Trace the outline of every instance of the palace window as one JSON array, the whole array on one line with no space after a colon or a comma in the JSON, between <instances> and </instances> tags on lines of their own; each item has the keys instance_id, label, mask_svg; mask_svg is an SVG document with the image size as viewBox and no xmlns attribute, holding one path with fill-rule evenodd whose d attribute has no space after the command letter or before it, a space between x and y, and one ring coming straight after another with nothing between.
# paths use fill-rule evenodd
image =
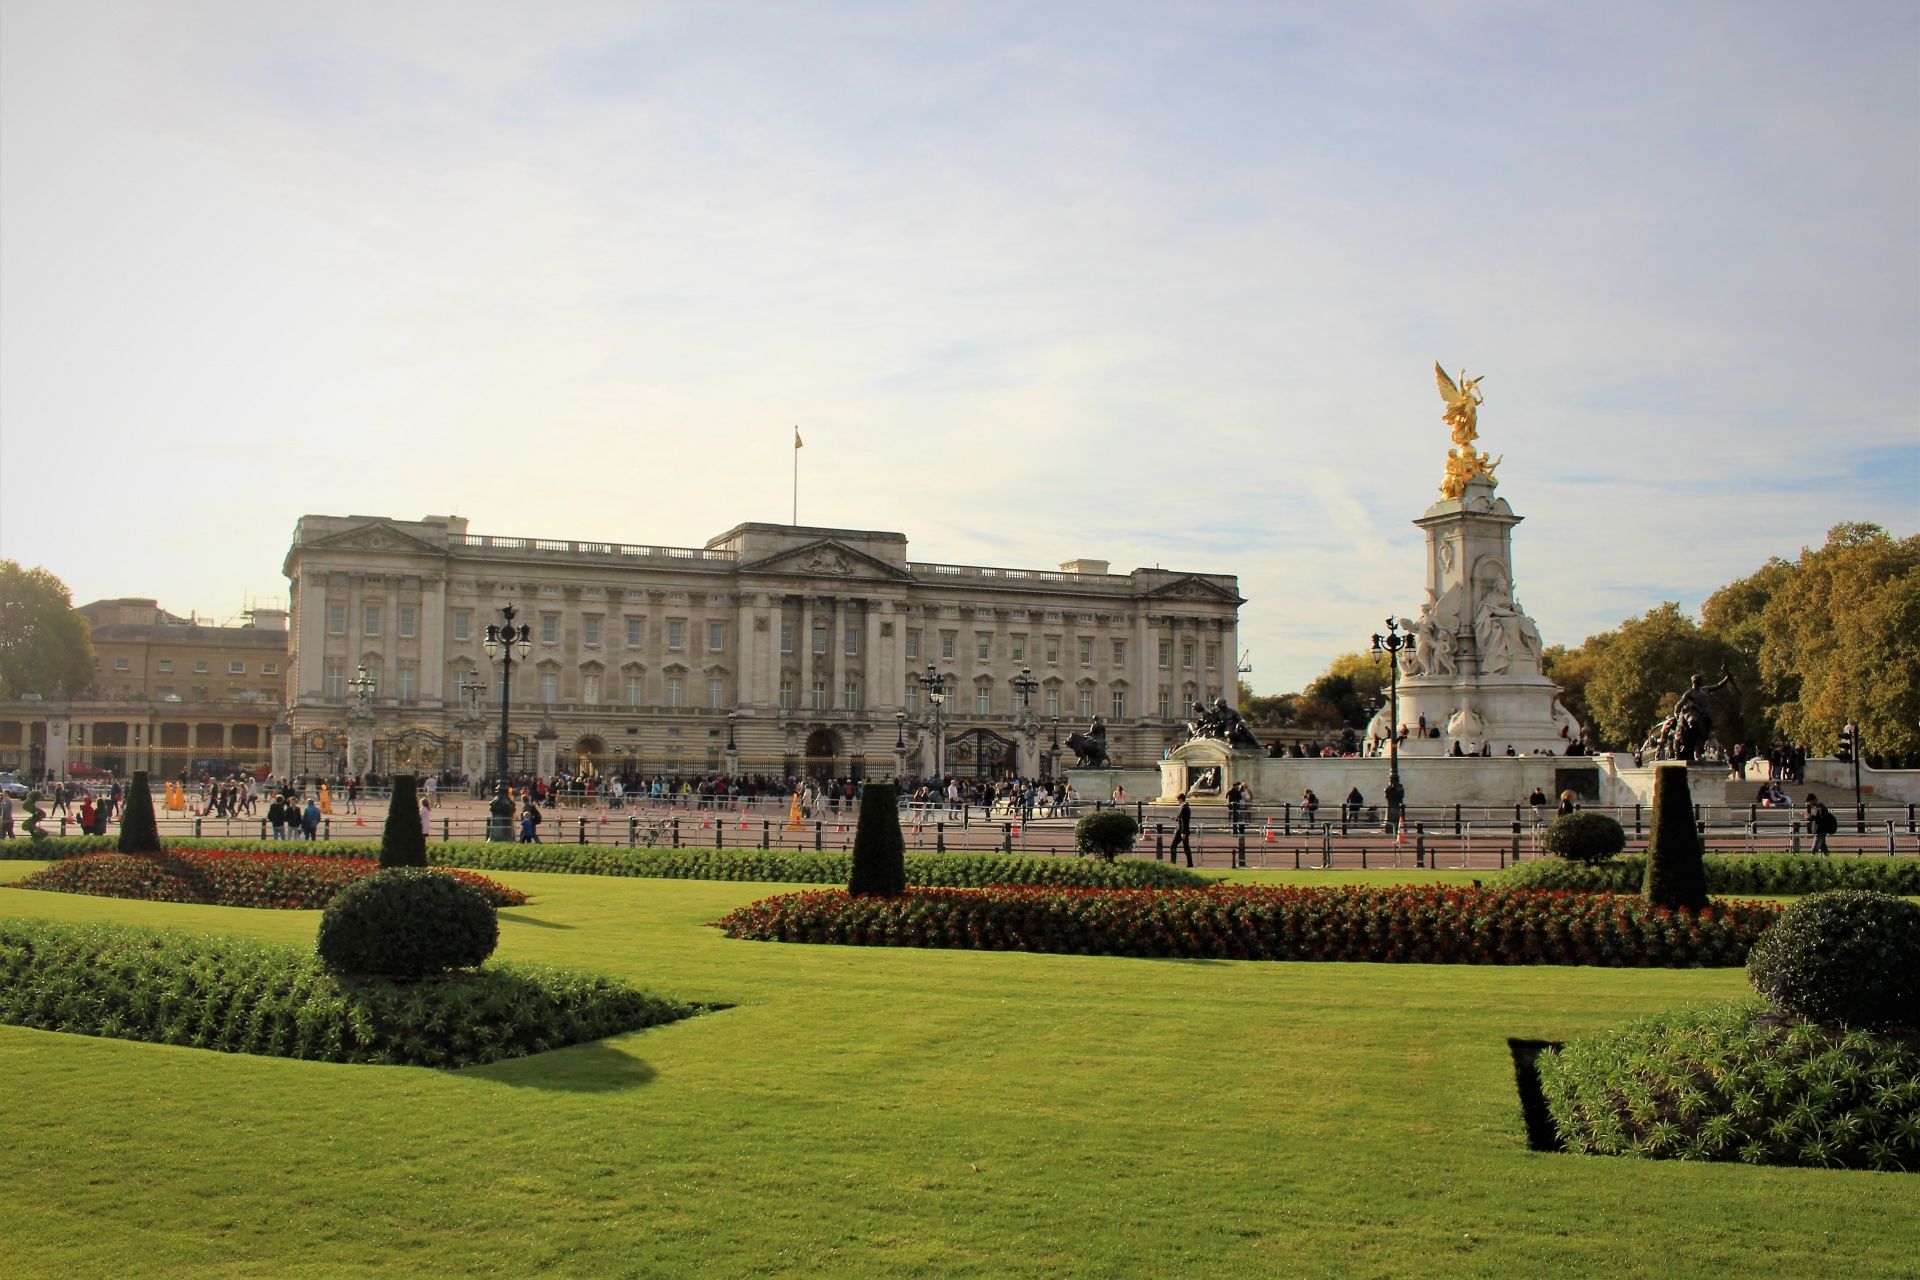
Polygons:
<instances>
[{"instance_id":1,"label":"palace window","mask_svg":"<svg viewBox=\"0 0 1920 1280\"><path fill-rule=\"evenodd\" d=\"M417 611L413 606L399 606L397 617L398 634L399 638L414 638L416 633Z\"/></svg>"},{"instance_id":2,"label":"palace window","mask_svg":"<svg viewBox=\"0 0 1920 1280\"><path fill-rule=\"evenodd\" d=\"M724 622L716 621L710 621L708 625L708 635L707 646L710 652L721 652L725 646L726 626Z\"/></svg>"},{"instance_id":3,"label":"palace window","mask_svg":"<svg viewBox=\"0 0 1920 1280\"><path fill-rule=\"evenodd\" d=\"M1113 690L1111 696L1111 715L1117 719L1126 717L1126 692L1122 690Z\"/></svg>"},{"instance_id":4,"label":"palace window","mask_svg":"<svg viewBox=\"0 0 1920 1280\"><path fill-rule=\"evenodd\" d=\"M1026 635L1013 635L1011 639L1011 660L1017 663L1024 662L1026 658Z\"/></svg>"},{"instance_id":5,"label":"palace window","mask_svg":"<svg viewBox=\"0 0 1920 1280\"><path fill-rule=\"evenodd\" d=\"M467 610L456 610L453 614L453 639L462 642L469 641L471 634L471 613Z\"/></svg>"},{"instance_id":6,"label":"palace window","mask_svg":"<svg viewBox=\"0 0 1920 1280\"><path fill-rule=\"evenodd\" d=\"M991 710L991 687L987 685L976 686L975 713L982 715L989 714Z\"/></svg>"},{"instance_id":7,"label":"palace window","mask_svg":"<svg viewBox=\"0 0 1920 1280\"><path fill-rule=\"evenodd\" d=\"M547 645L552 645L558 643L558 614L541 614L539 632L540 643Z\"/></svg>"},{"instance_id":8,"label":"palace window","mask_svg":"<svg viewBox=\"0 0 1920 1280\"><path fill-rule=\"evenodd\" d=\"M1060 713L1061 702L1060 689L1056 687L1049 687L1045 694L1045 704L1046 714L1050 717L1058 717Z\"/></svg>"},{"instance_id":9,"label":"palace window","mask_svg":"<svg viewBox=\"0 0 1920 1280\"><path fill-rule=\"evenodd\" d=\"M811 690L811 707L815 710L827 710L827 685L825 679L814 679Z\"/></svg>"},{"instance_id":10,"label":"palace window","mask_svg":"<svg viewBox=\"0 0 1920 1280\"><path fill-rule=\"evenodd\" d=\"M708 679L707 686L707 705L709 709L724 709L726 704L725 695L725 678L715 676Z\"/></svg>"},{"instance_id":11,"label":"palace window","mask_svg":"<svg viewBox=\"0 0 1920 1280\"><path fill-rule=\"evenodd\" d=\"M1092 666L1093 660L1094 642L1092 638L1082 637L1079 643L1079 661L1081 666Z\"/></svg>"},{"instance_id":12,"label":"palace window","mask_svg":"<svg viewBox=\"0 0 1920 1280\"><path fill-rule=\"evenodd\" d=\"M677 675L667 676L666 685L667 706L671 708L680 708L683 704L683 678Z\"/></svg>"},{"instance_id":13,"label":"palace window","mask_svg":"<svg viewBox=\"0 0 1920 1280\"><path fill-rule=\"evenodd\" d=\"M639 648L643 643L644 618L630 617L625 620L626 624L626 645L630 648Z\"/></svg>"},{"instance_id":14,"label":"palace window","mask_svg":"<svg viewBox=\"0 0 1920 1280\"><path fill-rule=\"evenodd\" d=\"M860 628L858 624L848 624L844 630L844 654L849 655L857 655L860 651Z\"/></svg>"},{"instance_id":15,"label":"palace window","mask_svg":"<svg viewBox=\"0 0 1920 1280\"><path fill-rule=\"evenodd\" d=\"M952 659L955 655L957 632L943 631L941 635L941 658Z\"/></svg>"},{"instance_id":16,"label":"palace window","mask_svg":"<svg viewBox=\"0 0 1920 1280\"><path fill-rule=\"evenodd\" d=\"M369 604L363 607L363 636L376 637L380 635L382 623L381 606Z\"/></svg>"},{"instance_id":17,"label":"palace window","mask_svg":"<svg viewBox=\"0 0 1920 1280\"><path fill-rule=\"evenodd\" d=\"M193 669L195 674L208 674L208 664L205 659L195 661ZM125 670L125 659L119 659L116 669L120 670Z\"/></svg>"},{"instance_id":18,"label":"palace window","mask_svg":"<svg viewBox=\"0 0 1920 1280\"><path fill-rule=\"evenodd\" d=\"M812 634L812 652L816 655L826 655L829 651L829 632L826 622L816 622Z\"/></svg>"},{"instance_id":19,"label":"palace window","mask_svg":"<svg viewBox=\"0 0 1920 1280\"><path fill-rule=\"evenodd\" d=\"M540 699L543 704L552 704L558 702L558 674L554 672L542 672L539 679Z\"/></svg>"},{"instance_id":20,"label":"palace window","mask_svg":"<svg viewBox=\"0 0 1920 1280\"><path fill-rule=\"evenodd\" d=\"M413 663L403 662L396 665L397 696L403 701L410 701L415 697L416 679L416 669Z\"/></svg>"},{"instance_id":21,"label":"palace window","mask_svg":"<svg viewBox=\"0 0 1920 1280\"><path fill-rule=\"evenodd\" d=\"M1171 669L1173 644L1171 640L1162 638L1158 643L1158 666L1162 669Z\"/></svg>"},{"instance_id":22,"label":"palace window","mask_svg":"<svg viewBox=\"0 0 1920 1280\"><path fill-rule=\"evenodd\" d=\"M325 697L335 701L344 697L345 678L343 665L339 663L328 663L325 668L324 681Z\"/></svg>"},{"instance_id":23,"label":"palace window","mask_svg":"<svg viewBox=\"0 0 1920 1280\"><path fill-rule=\"evenodd\" d=\"M848 710L861 710L861 693L858 679L850 677L844 682L843 691L844 708Z\"/></svg>"},{"instance_id":24,"label":"palace window","mask_svg":"<svg viewBox=\"0 0 1920 1280\"><path fill-rule=\"evenodd\" d=\"M1045 643L1045 660L1048 665L1057 666L1060 660L1060 638L1056 636L1047 636Z\"/></svg>"},{"instance_id":25,"label":"palace window","mask_svg":"<svg viewBox=\"0 0 1920 1280\"><path fill-rule=\"evenodd\" d=\"M160 673L171 673L173 669L172 661L169 659L162 659L158 661L157 668Z\"/></svg>"},{"instance_id":26,"label":"palace window","mask_svg":"<svg viewBox=\"0 0 1920 1280\"><path fill-rule=\"evenodd\" d=\"M228 669L228 674L233 675L244 675L246 671L246 663L243 661L236 660L229 662Z\"/></svg>"},{"instance_id":27,"label":"palace window","mask_svg":"<svg viewBox=\"0 0 1920 1280\"><path fill-rule=\"evenodd\" d=\"M917 660L919 656L920 642L920 634L919 630L907 630L905 638L905 657L909 660Z\"/></svg>"},{"instance_id":28,"label":"palace window","mask_svg":"<svg viewBox=\"0 0 1920 1280\"><path fill-rule=\"evenodd\" d=\"M793 681L789 678L783 678L779 684L779 707L783 710L792 710L794 706L794 688Z\"/></svg>"},{"instance_id":29,"label":"palace window","mask_svg":"<svg viewBox=\"0 0 1920 1280\"><path fill-rule=\"evenodd\" d=\"M905 697L904 708L910 716L917 716L920 710L920 690L917 683L908 685Z\"/></svg>"},{"instance_id":30,"label":"palace window","mask_svg":"<svg viewBox=\"0 0 1920 1280\"><path fill-rule=\"evenodd\" d=\"M627 706L636 707L643 705L644 687L644 677L637 674L629 674L625 680Z\"/></svg>"},{"instance_id":31,"label":"palace window","mask_svg":"<svg viewBox=\"0 0 1920 1280\"><path fill-rule=\"evenodd\" d=\"M1084 717L1091 717L1094 713L1094 692L1091 688L1080 690L1079 699L1079 714Z\"/></svg>"},{"instance_id":32,"label":"palace window","mask_svg":"<svg viewBox=\"0 0 1920 1280\"><path fill-rule=\"evenodd\" d=\"M1172 698L1171 691L1163 687L1158 693L1158 714L1162 719L1172 718Z\"/></svg>"},{"instance_id":33,"label":"palace window","mask_svg":"<svg viewBox=\"0 0 1920 1280\"><path fill-rule=\"evenodd\" d=\"M261 665L261 674L266 675L277 675L277 663L268 662Z\"/></svg>"},{"instance_id":34,"label":"palace window","mask_svg":"<svg viewBox=\"0 0 1920 1280\"><path fill-rule=\"evenodd\" d=\"M327 629L329 635L344 635L346 631L347 612L345 604L335 604L327 605Z\"/></svg>"},{"instance_id":35,"label":"palace window","mask_svg":"<svg viewBox=\"0 0 1920 1280\"><path fill-rule=\"evenodd\" d=\"M130 662L128 658L124 657L117 657L114 661L114 670L117 672L128 672L130 669Z\"/></svg>"},{"instance_id":36,"label":"palace window","mask_svg":"<svg viewBox=\"0 0 1920 1280\"><path fill-rule=\"evenodd\" d=\"M602 618L596 615L588 615L583 620L583 644L590 646L599 646L601 642Z\"/></svg>"},{"instance_id":37,"label":"palace window","mask_svg":"<svg viewBox=\"0 0 1920 1280\"><path fill-rule=\"evenodd\" d=\"M782 622L780 629L780 652L788 654L794 652L794 627L792 623Z\"/></svg>"},{"instance_id":38,"label":"palace window","mask_svg":"<svg viewBox=\"0 0 1920 1280\"><path fill-rule=\"evenodd\" d=\"M582 702L589 705L596 705L600 702L601 688L601 678L598 674L585 673L582 680Z\"/></svg>"},{"instance_id":39,"label":"palace window","mask_svg":"<svg viewBox=\"0 0 1920 1280\"><path fill-rule=\"evenodd\" d=\"M1115 667L1124 666L1126 659L1126 641L1116 638L1112 643L1112 662Z\"/></svg>"},{"instance_id":40,"label":"palace window","mask_svg":"<svg viewBox=\"0 0 1920 1280\"><path fill-rule=\"evenodd\" d=\"M667 646L669 650L680 650L684 648L685 642L685 620L674 619L669 621L667 625Z\"/></svg>"},{"instance_id":41,"label":"palace window","mask_svg":"<svg viewBox=\"0 0 1920 1280\"><path fill-rule=\"evenodd\" d=\"M976 655L978 660L985 661L990 660L992 639L990 635L985 633L977 633L976 638Z\"/></svg>"},{"instance_id":42,"label":"palace window","mask_svg":"<svg viewBox=\"0 0 1920 1280\"><path fill-rule=\"evenodd\" d=\"M1181 646L1182 654L1182 669L1192 670L1194 666L1195 652L1194 641L1184 641Z\"/></svg>"},{"instance_id":43,"label":"palace window","mask_svg":"<svg viewBox=\"0 0 1920 1280\"><path fill-rule=\"evenodd\" d=\"M1205 660L1207 669L1216 669L1220 663L1220 653L1221 647L1218 642L1207 642L1205 650Z\"/></svg>"}]
</instances>

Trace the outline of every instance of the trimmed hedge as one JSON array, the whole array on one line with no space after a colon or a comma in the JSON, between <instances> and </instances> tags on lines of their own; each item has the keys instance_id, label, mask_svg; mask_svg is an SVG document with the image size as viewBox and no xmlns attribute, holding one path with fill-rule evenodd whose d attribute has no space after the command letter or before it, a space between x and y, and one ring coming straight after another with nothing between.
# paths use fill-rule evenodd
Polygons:
<instances>
[{"instance_id":1,"label":"trimmed hedge","mask_svg":"<svg viewBox=\"0 0 1920 1280\"><path fill-rule=\"evenodd\" d=\"M1848 859L1806 854L1756 854L1752 855L1709 855L1702 861L1708 892L1716 894L1755 895L1798 895L1840 888L1870 889L1901 896L1920 896L1920 859L1906 858ZM1550 859L1526 862L1495 875L1494 882L1504 887L1620 893L1636 891L1645 879L1645 856L1628 855L1593 866Z\"/></svg>"},{"instance_id":2,"label":"trimmed hedge","mask_svg":"<svg viewBox=\"0 0 1920 1280\"><path fill-rule=\"evenodd\" d=\"M157 854L163 851L150 791L149 778L147 771L134 771L124 796L122 820L115 847L118 852L125 854Z\"/></svg>"},{"instance_id":3,"label":"trimmed hedge","mask_svg":"<svg viewBox=\"0 0 1920 1280\"><path fill-rule=\"evenodd\" d=\"M1855 890L1835 890L1812 895L1790 905L1750 954L1747 966L1750 982L1761 995L1785 1013L1818 1022L1846 1026L1920 1028L1920 906L1887 894Z\"/></svg>"},{"instance_id":4,"label":"trimmed hedge","mask_svg":"<svg viewBox=\"0 0 1920 1280\"><path fill-rule=\"evenodd\" d=\"M0 1022L46 1030L216 1050L335 1062L461 1068L550 1050L692 1016L700 1007L654 996L605 977L525 966L498 966L412 986L336 977L310 951L292 946L107 925L75 925L33 920L0 920Z\"/></svg>"},{"instance_id":5,"label":"trimmed hedge","mask_svg":"<svg viewBox=\"0 0 1920 1280\"><path fill-rule=\"evenodd\" d=\"M500 933L494 907L476 890L449 875L421 867L387 867L346 887L326 909L318 931L315 950L330 969L340 973L412 981L447 971L477 968L494 953Z\"/></svg>"},{"instance_id":6,"label":"trimmed hedge","mask_svg":"<svg viewBox=\"0 0 1920 1280\"><path fill-rule=\"evenodd\" d=\"M417 775L401 774L391 778L391 792L379 847L378 862L382 869L402 867L424 867L428 865L425 832L420 818Z\"/></svg>"},{"instance_id":7,"label":"trimmed hedge","mask_svg":"<svg viewBox=\"0 0 1920 1280\"><path fill-rule=\"evenodd\" d=\"M312 857L281 853L178 849L161 855L89 854L58 861L17 882L13 887L107 897L256 908L305 910L325 908L343 889L378 872L378 864L367 858ZM434 874L461 881L481 893L494 907L526 904L528 895L467 870L443 869Z\"/></svg>"},{"instance_id":8,"label":"trimmed hedge","mask_svg":"<svg viewBox=\"0 0 1920 1280\"><path fill-rule=\"evenodd\" d=\"M437 842L428 844L429 864L495 871L523 871L658 878L789 883L848 884L852 855L842 852L629 848L625 846L554 844L528 845L480 842ZM908 884L968 886L995 884L1077 885L1087 887L1199 887L1211 881L1189 870L1147 860L1102 861L1094 859L985 853L907 854L905 858ZM197 848L259 852L266 848L312 857L375 857L379 846L372 841L283 842L231 839L196 840ZM32 847L35 857L70 857L112 846L111 840L73 836Z\"/></svg>"},{"instance_id":9,"label":"trimmed hedge","mask_svg":"<svg viewBox=\"0 0 1920 1280\"><path fill-rule=\"evenodd\" d=\"M740 908L715 923L731 937L764 941L951 948L1175 958L1686 967L1741 965L1755 941L1781 910L1771 903L1731 903L1693 913L1654 907L1637 896L1487 890L1432 886L1356 889L1220 885L1179 892L1008 887L975 890L913 889L897 899L852 898L842 890L779 895Z\"/></svg>"},{"instance_id":10,"label":"trimmed hedge","mask_svg":"<svg viewBox=\"0 0 1920 1280\"><path fill-rule=\"evenodd\" d=\"M907 882L904 860L904 841L899 822L898 793L892 783L868 783L864 790L850 861L849 891L856 895L894 896L903 891Z\"/></svg>"},{"instance_id":11,"label":"trimmed hedge","mask_svg":"<svg viewBox=\"0 0 1920 1280\"><path fill-rule=\"evenodd\" d=\"M1554 1127L1567 1149L1581 1153L1895 1171L1920 1169L1920 1044L1911 1038L1783 1021L1757 1000L1644 1018L1541 1055L1535 1063Z\"/></svg>"},{"instance_id":12,"label":"trimmed hedge","mask_svg":"<svg viewBox=\"0 0 1920 1280\"><path fill-rule=\"evenodd\" d=\"M1689 769L1685 763L1657 765L1654 771L1652 809L1645 861L1644 894L1651 903L1668 908L1698 910L1707 906L1709 892L1703 870L1704 846L1697 828L1689 787Z\"/></svg>"},{"instance_id":13,"label":"trimmed hedge","mask_svg":"<svg viewBox=\"0 0 1920 1280\"><path fill-rule=\"evenodd\" d=\"M1593 811L1579 811L1559 816L1548 826L1540 841L1543 852L1572 861L1584 863L1605 862L1625 849L1626 837L1621 824L1609 815Z\"/></svg>"},{"instance_id":14,"label":"trimmed hedge","mask_svg":"<svg viewBox=\"0 0 1920 1280\"><path fill-rule=\"evenodd\" d=\"M1142 830L1134 817L1120 808L1089 812L1077 821L1074 829L1077 852L1102 858L1110 862L1119 856L1132 850Z\"/></svg>"}]
</instances>

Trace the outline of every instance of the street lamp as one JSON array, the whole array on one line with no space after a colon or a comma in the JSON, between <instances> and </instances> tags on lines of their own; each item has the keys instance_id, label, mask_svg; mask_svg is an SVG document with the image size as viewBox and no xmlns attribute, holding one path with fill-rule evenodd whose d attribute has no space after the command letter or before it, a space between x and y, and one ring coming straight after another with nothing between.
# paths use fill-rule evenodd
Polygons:
<instances>
[{"instance_id":1,"label":"street lamp","mask_svg":"<svg viewBox=\"0 0 1920 1280\"><path fill-rule=\"evenodd\" d=\"M483 646L489 658L501 663L501 722L497 758L498 788L507 787L509 759L508 749L511 675L516 655L524 661L531 649L529 629L525 624L515 625L516 609L509 603L501 608L502 623L487 625Z\"/></svg>"},{"instance_id":2,"label":"street lamp","mask_svg":"<svg viewBox=\"0 0 1920 1280\"><path fill-rule=\"evenodd\" d=\"M371 675L363 664L358 666L355 678L347 682L348 686L352 691L359 711L365 714L372 698L377 693L377 679Z\"/></svg>"},{"instance_id":3,"label":"street lamp","mask_svg":"<svg viewBox=\"0 0 1920 1280\"><path fill-rule=\"evenodd\" d=\"M474 679L470 680L463 674L460 678L456 688L457 695L465 701L470 715L477 717L479 713L480 702L485 688L484 682Z\"/></svg>"},{"instance_id":4,"label":"street lamp","mask_svg":"<svg viewBox=\"0 0 1920 1280\"><path fill-rule=\"evenodd\" d=\"M1390 701L1389 740L1390 780L1386 795L1388 803L1388 822L1390 829L1398 824L1404 795L1398 768L1399 726L1397 683L1398 657L1403 650L1410 653L1415 650L1415 637L1411 634L1401 635L1395 618L1389 617L1386 621L1389 633L1384 637L1376 632L1372 637L1372 652L1387 655L1390 668Z\"/></svg>"},{"instance_id":5,"label":"street lamp","mask_svg":"<svg viewBox=\"0 0 1920 1280\"><path fill-rule=\"evenodd\" d=\"M935 662L928 662L924 674L918 681L928 695L933 732L932 777L944 778L942 754L943 743L942 728L942 709L946 697L944 677L938 672Z\"/></svg>"},{"instance_id":6,"label":"street lamp","mask_svg":"<svg viewBox=\"0 0 1920 1280\"><path fill-rule=\"evenodd\" d=\"M1020 709L1017 721L1022 737L1026 739L1029 750L1033 748L1033 740L1037 731L1037 723L1031 714L1030 701L1032 693L1040 683L1032 677L1030 667L1023 666L1019 674L1008 682L1020 698ZM1042 771L1038 769L1039 761L1035 760L1036 774Z\"/></svg>"},{"instance_id":7,"label":"street lamp","mask_svg":"<svg viewBox=\"0 0 1920 1280\"><path fill-rule=\"evenodd\" d=\"M904 710L898 710L895 716L897 723L896 752L903 754L905 750L904 731L907 715Z\"/></svg>"}]
</instances>

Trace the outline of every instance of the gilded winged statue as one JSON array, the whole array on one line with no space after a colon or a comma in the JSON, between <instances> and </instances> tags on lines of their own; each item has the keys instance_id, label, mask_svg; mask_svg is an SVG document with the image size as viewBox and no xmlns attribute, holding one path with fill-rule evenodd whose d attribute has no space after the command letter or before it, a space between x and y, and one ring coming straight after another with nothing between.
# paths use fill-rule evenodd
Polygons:
<instances>
[{"instance_id":1,"label":"gilded winged statue","mask_svg":"<svg viewBox=\"0 0 1920 1280\"><path fill-rule=\"evenodd\" d=\"M1477 388L1484 376L1469 379L1463 370L1457 384L1436 360L1435 371L1438 391L1446 406L1443 420L1451 429L1451 437L1456 448L1449 450L1445 478L1441 487L1443 496L1456 499L1462 496L1469 480L1484 476L1489 484L1497 484L1494 473L1501 459L1490 459L1488 455L1475 449L1472 444L1477 438L1477 407L1484 401Z\"/></svg>"}]
</instances>

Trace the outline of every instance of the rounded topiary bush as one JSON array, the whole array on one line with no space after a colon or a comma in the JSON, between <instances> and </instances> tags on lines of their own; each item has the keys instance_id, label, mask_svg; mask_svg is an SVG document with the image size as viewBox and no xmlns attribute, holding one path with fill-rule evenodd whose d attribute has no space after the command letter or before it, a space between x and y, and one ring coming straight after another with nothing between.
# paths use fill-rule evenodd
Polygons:
<instances>
[{"instance_id":1,"label":"rounded topiary bush","mask_svg":"<svg viewBox=\"0 0 1920 1280\"><path fill-rule=\"evenodd\" d=\"M1920 1027L1920 907L1891 895L1866 890L1832 890L1808 896L1789 907L1753 947L1748 960L1748 975L1755 989L1780 1010L1815 1022L1864 1027Z\"/></svg>"},{"instance_id":2,"label":"rounded topiary bush","mask_svg":"<svg viewBox=\"0 0 1920 1280\"><path fill-rule=\"evenodd\" d=\"M1080 818L1075 827L1076 847L1080 853L1094 855L1109 861L1132 849L1139 834L1139 825L1132 816L1120 809L1105 809L1090 813Z\"/></svg>"},{"instance_id":3,"label":"rounded topiary bush","mask_svg":"<svg viewBox=\"0 0 1920 1280\"><path fill-rule=\"evenodd\" d=\"M1543 851L1570 861L1593 864L1608 860L1625 849L1626 837L1622 825L1611 816L1593 811L1579 811L1557 817L1546 829L1541 844Z\"/></svg>"},{"instance_id":4,"label":"rounded topiary bush","mask_svg":"<svg viewBox=\"0 0 1920 1280\"><path fill-rule=\"evenodd\" d=\"M499 939L496 912L479 890L441 872L418 868L396 868L381 871L343 889L326 909L317 936L317 953L330 968L342 974L415 980L441 971L477 967L493 953Z\"/></svg>"}]
</instances>

